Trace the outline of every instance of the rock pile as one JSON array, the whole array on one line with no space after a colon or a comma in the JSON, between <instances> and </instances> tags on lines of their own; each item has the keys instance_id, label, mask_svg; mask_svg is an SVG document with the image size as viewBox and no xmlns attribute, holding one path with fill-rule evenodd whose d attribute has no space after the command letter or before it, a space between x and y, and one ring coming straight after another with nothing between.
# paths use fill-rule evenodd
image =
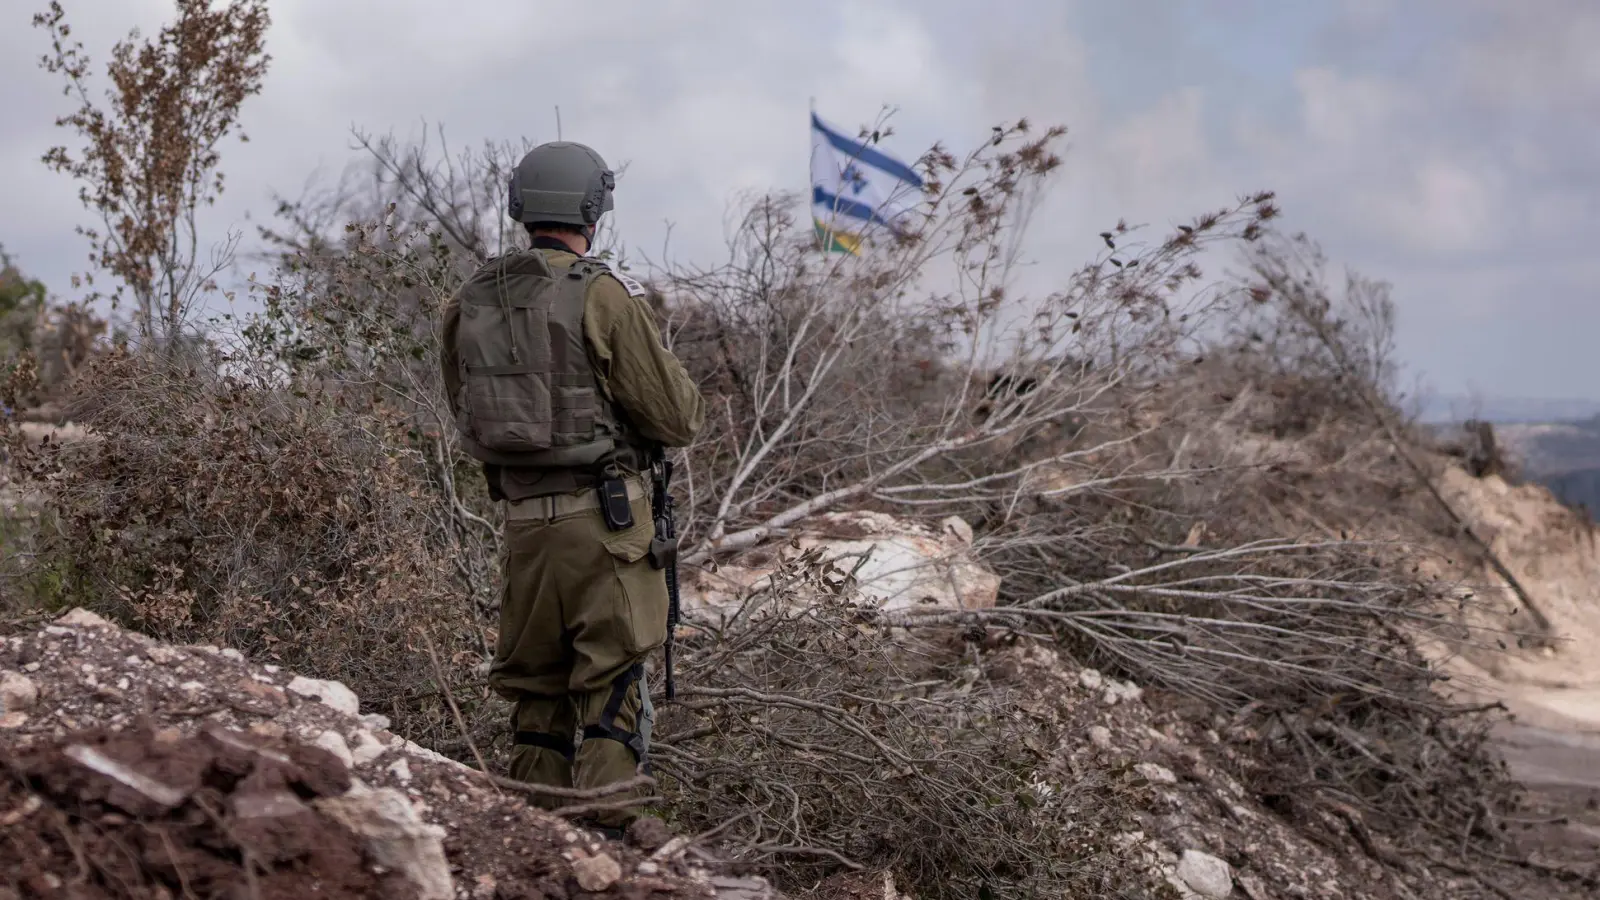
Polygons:
<instances>
[{"instance_id":1,"label":"rock pile","mask_svg":"<svg viewBox=\"0 0 1600 900\"><path fill-rule=\"evenodd\" d=\"M190 735L145 726L116 731L101 729L45 741L15 752L0 750L0 767L10 776L0 783L0 869L0 896L117 897L234 896L240 886L253 886L259 897L328 896L449 900L454 896L436 831L422 824L408 805L389 794L353 790L350 772L328 752L282 740L209 729Z\"/></svg>"},{"instance_id":2,"label":"rock pile","mask_svg":"<svg viewBox=\"0 0 1600 900\"><path fill-rule=\"evenodd\" d=\"M359 700L343 686L248 663L235 650L166 646L77 609L39 631L0 640L0 897L110 898L371 896L424 900L597 897L760 898L769 892L762 880L724 878L707 859L685 857L684 842L610 842L539 810L476 772L390 733L382 716L360 716Z\"/></svg>"},{"instance_id":3,"label":"rock pile","mask_svg":"<svg viewBox=\"0 0 1600 900\"><path fill-rule=\"evenodd\" d=\"M714 614L735 611L749 594L766 586L787 560L810 555L833 565L837 573L854 577L856 592L887 610L922 607L981 609L995 606L1001 579L976 559L972 551L973 529L961 517L948 517L936 529L877 512L849 511L818 515L801 523L787 539L756 547L717 567L686 572L682 592L684 608L691 613Z\"/></svg>"}]
</instances>

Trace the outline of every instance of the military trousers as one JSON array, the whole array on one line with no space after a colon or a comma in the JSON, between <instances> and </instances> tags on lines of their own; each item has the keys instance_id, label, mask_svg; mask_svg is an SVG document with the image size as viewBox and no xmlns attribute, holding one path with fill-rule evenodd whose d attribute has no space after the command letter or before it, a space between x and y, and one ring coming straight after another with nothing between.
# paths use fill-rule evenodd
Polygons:
<instances>
[{"instance_id":1,"label":"military trousers","mask_svg":"<svg viewBox=\"0 0 1600 900\"><path fill-rule=\"evenodd\" d=\"M590 491L508 504L504 529L500 626L489 681L496 693L512 702L513 745L509 776L520 781L565 787L594 788L622 781L648 769L650 729L653 715L644 662L665 641L668 598L664 574L650 565L648 552L654 533L647 486L638 477L628 482L634 524L628 529L609 531ZM621 828L638 815L637 808L596 814L595 824ZM541 802L548 808L572 801L552 800ZM605 798L625 800L638 792Z\"/></svg>"}]
</instances>

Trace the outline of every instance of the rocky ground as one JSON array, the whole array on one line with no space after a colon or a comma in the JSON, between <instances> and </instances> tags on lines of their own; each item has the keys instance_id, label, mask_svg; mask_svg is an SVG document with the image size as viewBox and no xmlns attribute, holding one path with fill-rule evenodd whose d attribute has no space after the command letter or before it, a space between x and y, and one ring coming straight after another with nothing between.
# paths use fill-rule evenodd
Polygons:
<instances>
[{"instance_id":1,"label":"rocky ground","mask_svg":"<svg viewBox=\"0 0 1600 900\"><path fill-rule=\"evenodd\" d=\"M710 847L648 837L613 843L530 807L521 792L390 733L382 717L362 716L358 699L342 686L251 663L230 649L165 646L78 610L33 632L0 639L0 900L16 897L111 898L380 896L409 898L756 897L774 894L761 879L733 877ZM1004 653L996 675L1026 684L1037 702L1023 713L1081 724L1081 738L1044 751L1040 780L1066 783L1086 772L1113 773L1139 794L1141 829L1123 835L1130 875L1149 874L1178 898L1575 898L1600 895L1600 657L1590 650L1600 634L1600 552L1593 533L1541 489L1451 471L1441 488L1496 548L1553 624L1559 641L1526 652L1465 654L1449 661L1466 695L1506 703L1519 718L1499 735L1510 769L1530 787L1530 804L1513 835L1539 866L1502 866L1490 887L1441 862L1424 859L1388 866L1357 818L1325 824L1322 840L1255 801L1234 776L1242 748L1228 726L1063 661L1047 648L1024 641ZM843 513L805 534L799 545L863 562L856 570L866 590L888 604L983 608L994 603L994 584L970 559L971 533L962 524L895 537L891 522ZM721 572L724 583L686 585L686 606L712 609L732 602L772 568L756 553ZM830 879L810 892L820 900L903 900L892 872L865 872ZM932 561L942 566L933 576L912 578L904 573ZM1552 867L1580 874L1555 878Z\"/></svg>"},{"instance_id":2,"label":"rocky ground","mask_svg":"<svg viewBox=\"0 0 1600 900\"><path fill-rule=\"evenodd\" d=\"M160 645L79 610L31 634L0 640L0 898L389 897L421 900L602 897L757 898L769 891L762 880L726 877L688 842L643 834L615 844L530 807L523 796L484 780L474 771L391 734L381 717L359 715L359 700L342 686L247 663L235 651Z\"/></svg>"},{"instance_id":3,"label":"rocky ground","mask_svg":"<svg viewBox=\"0 0 1600 900\"><path fill-rule=\"evenodd\" d=\"M1231 722L1205 720L1168 697L1146 696L1139 688L1063 664L1049 648L1025 643L1012 651L999 669L1036 687L1035 715L1080 715L1084 705L1097 706L1083 740L1062 745L1040 775L1067 781L1090 770L1119 773L1145 789L1137 806L1143 830L1121 836L1129 851L1182 898L1247 898L1251 900L1329 900L1505 897L1576 898L1600 895L1600 844L1580 821L1594 815L1593 801L1566 791L1535 792L1516 839L1542 863L1578 875L1553 877L1551 870L1507 865L1492 874L1493 888L1446 860L1412 848L1389 848L1368 830L1358 811L1295 828L1280 810L1266 808L1231 773L1250 770L1248 746L1256 737ZM1549 804L1553 798L1564 798L1568 807L1560 811Z\"/></svg>"},{"instance_id":4,"label":"rocky ground","mask_svg":"<svg viewBox=\"0 0 1600 900\"><path fill-rule=\"evenodd\" d=\"M76 610L42 628L0 643L0 898L354 897L473 898L677 897L734 900L772 896L762 879L730 877L709 848L644 834L616 844L531 807L516 791L390 733L381 717L360 715L359 700L342 686L251 663L228 649L165 646ZM1142 828L1123 835L1130 881L1142 873L1180 897L1274 900L1492 896L1449 867L1419 864L1413 878L1399 877L1358 840L1319 842L1260 804L1230 775L1238 739L1148 697L1138 687L1067 665L1047 648L1025 640L996 653L990 676L1027 686L1035 699L1021 713L1078 722L1083 736L1044 753L1040 783L1068 784L1092 769L1122 778L1139 800ZM816 886L817 898L901 900L891 873L853 873ZM1584 887L1529 877L1541 897L1581 897Z\"/></svg>"},{"instance_id":5,"label":"rocky ground","mask_svg":"<svg viewBox=\"0 0 1600 900\"><path fill-rule=\"evenodd\" d=\"M974 531L959 515L946 518L937 527L919 524L882 513L858 510L816 515L800 522L793 533L754 548L714 567L693 567L683 572L682 601L685 611L713 618L735 614L750 591L769 583L778 567L778 556L793 551L812 553L854 575L857 594L878 603L885 612L927 606L954 609L981 609L995 606L1001 579L976 559L973 549Z\"/></svg>"}]
</instances>

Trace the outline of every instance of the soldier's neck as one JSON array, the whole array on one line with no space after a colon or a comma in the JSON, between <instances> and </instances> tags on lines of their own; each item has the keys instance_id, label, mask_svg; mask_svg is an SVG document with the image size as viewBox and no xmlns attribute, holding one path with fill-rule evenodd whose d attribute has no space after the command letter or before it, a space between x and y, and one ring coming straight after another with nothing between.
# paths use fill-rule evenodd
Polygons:
<instances>
[{"instance_id":1,"label":"soldier's neck","mask_svg":"<svg viewBox=\"0 0 1600 900\"><path fill-rule=\"evenodd\" d=\"M580 256L584 255L588 248L588 242L580 235L555 232L534 232L530 246L535 249L565 250Z\"/></svg>"}]
</instances>

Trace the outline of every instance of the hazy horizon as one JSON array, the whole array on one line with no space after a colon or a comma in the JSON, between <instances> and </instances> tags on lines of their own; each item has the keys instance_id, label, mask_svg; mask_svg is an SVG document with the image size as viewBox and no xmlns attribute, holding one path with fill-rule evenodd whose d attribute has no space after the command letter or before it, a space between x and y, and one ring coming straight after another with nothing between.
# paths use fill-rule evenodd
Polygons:
<instances>
[{"instance_id":1,"label":"hazy horizon","mask_svg":"<svg viewBox=\"0 0 1600 900\"><path fill-rule=\"evenodd\" d=\"M1457 394L1429 396L1421 405L1421 421L1436 423L1476 418L1498 423L1538 423L1588 420L1600 415L1600 400L1575 397L1525 397Z\"/></svg>"}]
</instances>

